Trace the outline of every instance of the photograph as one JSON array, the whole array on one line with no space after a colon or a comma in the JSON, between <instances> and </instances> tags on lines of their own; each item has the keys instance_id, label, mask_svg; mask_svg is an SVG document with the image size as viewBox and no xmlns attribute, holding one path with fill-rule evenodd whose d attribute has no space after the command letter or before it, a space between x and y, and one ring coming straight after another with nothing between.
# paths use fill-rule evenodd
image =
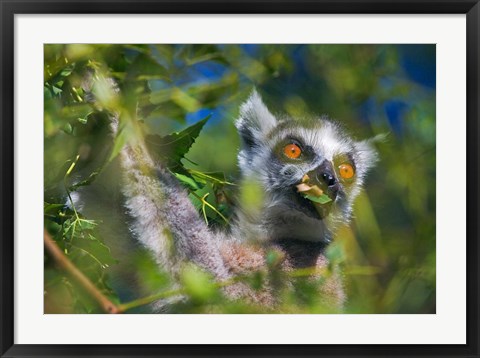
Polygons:
<instances>
[{"instance_id":1,"label":"photograph","mask_svg":"<svg viewBox=\"0 0 480 358\"><path fill-rule=\"evenodd\" d=\"M43 48L43 147L44 253L43 314L436 314L436 123L437 48L435 43L397 44L156 43L144 44L44 43Z\"/></svg>"}]
</instances>

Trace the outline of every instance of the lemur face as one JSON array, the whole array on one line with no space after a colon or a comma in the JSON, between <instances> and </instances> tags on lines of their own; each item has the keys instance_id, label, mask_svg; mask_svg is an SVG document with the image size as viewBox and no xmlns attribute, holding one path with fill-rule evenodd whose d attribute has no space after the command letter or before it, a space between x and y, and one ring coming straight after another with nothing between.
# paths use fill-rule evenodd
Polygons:
<instances>
[{"instance_id":1,"label":"lemur face","mask_svg":"<svg viewBox=\"0 0 480 358\"><path fill-rule=\"evenodd\" d=\"M254 178L260 182L266 194L262 222L267 228L271 237L275 239L293 239L330 242L335 226L348 222L351 215L353 201L360 191L366 174L376 161L376 154L368 141L356 142L344 133L341 127L325 117L302 119L283 118L277 119L268 110L255 90L241 109L237 127L242 139L242 147L238 157L243 176ZM299 191L299 185L305 182L308 177L308 185L317 187L319 192L324 194L324 202L312 201Z\"/></svg>"}]
</instances>

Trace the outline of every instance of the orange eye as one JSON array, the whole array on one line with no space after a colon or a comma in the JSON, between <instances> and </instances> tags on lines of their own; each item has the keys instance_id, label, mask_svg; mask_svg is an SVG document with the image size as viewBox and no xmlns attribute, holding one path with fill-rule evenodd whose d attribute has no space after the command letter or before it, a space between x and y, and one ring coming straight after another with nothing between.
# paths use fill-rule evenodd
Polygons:
<instances>
[{"instance_id":1,"label":"orange eye","mask_svg":"<svg viewBox=\"0 0 480 358\"><path fill-rule=\"evenodd\" d=\"M355 172L353 167L351 164L345 163L338 166L340 176L345 179L350 179L354 176Z\"/></svg>"},{"instance_id":2,"label":"orange eye","mask_svg":"<svg viewBox=\"0 0 480 358\"><path fill-rule=\"evenodd\" d=\"M301 150L299 146L295 144L289 144L284 147L284 153L287 157L292 159L296 159L300 156L302 151Z\"/></svg>"}]
</instances>

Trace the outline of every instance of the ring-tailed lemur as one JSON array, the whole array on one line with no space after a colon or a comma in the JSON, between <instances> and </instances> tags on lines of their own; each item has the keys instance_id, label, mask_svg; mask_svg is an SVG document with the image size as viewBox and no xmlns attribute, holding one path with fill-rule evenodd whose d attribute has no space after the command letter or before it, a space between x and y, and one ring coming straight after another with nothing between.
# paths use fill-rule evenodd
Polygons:
<instances>
[{"instance_id":1,"label":"ring-tailed lemur","mask_svg":"<svg viewBox=\"0 0 480 358\"><path fill-rule=\"evenodd\" d=\"M354 141L336 124L325 117L298 120L286 117L279 118L270 113L255 90L241 107L236 126L241 138L241 147L238 158L243 180L253 182L260 186L264 194L261 208L254 213L240 210L230 232L215 231L208 227L190 200L186 191L162 163L156 162L149 153L142 138L137 138L124 146L120 153L120 158L123 175L122 189L126 206L133 220L133 231L142 244L153 252L159 265L175 274L183 262L192 262L211 273L219 280L226 280L236 275L263 269L266 265L266 253L272 249L282 254L283 258L281 265L284 270L309 267L325 268L328 264L324 251L339 225L347 223L350 219L353 201L360 191L366 174L376 161L376 153L369 141ZM268 287L259 291L254 291L244 284L239 283L224 288L230 298L247 298L254 302L270 306L275 305L275 296ZM321 294L341 306L345 298L341 282L336 274L326 278ZM323 204L311 200L299 188L299 184L306 184L308 189L314 188L319 190L325 200ZM111 126L115 135L119 129L118 116L113 115Z\"/></svg>"}]
</instances>

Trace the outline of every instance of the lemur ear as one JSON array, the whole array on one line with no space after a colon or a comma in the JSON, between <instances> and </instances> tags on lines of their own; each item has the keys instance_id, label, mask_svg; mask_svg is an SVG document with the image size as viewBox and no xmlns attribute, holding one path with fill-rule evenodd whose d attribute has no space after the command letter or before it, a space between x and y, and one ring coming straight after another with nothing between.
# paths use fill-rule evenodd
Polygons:
<instances>
[{"instance_id":1,"label":"lemur ear","mask_svg":"<svg viewBox=\"0 0 480 358\"><path fill-rule=\"evenodd\" d=\"M358 142L354 144L356 151L355 159L358 169L360 169L360 173L357 173L361 176L365 175L368 170L375 166L376 162L379 160L378 155L377 149L375 147L375 143L385 142L387 135L385 134L380 134L372 138Z\"/></svg>"},{"instance_id":2,"label":"lemur ear","mask_svg":"<svg viewBox=\"0 0 480 358\"><path fill-rule=\"evenodd\" d=\"M240 115L236 122L236 126L241 137L243 146L249 148L253 147L256 143L260 143L264 142L264 138L268 132L274 128L277 122L275 117L271 114L263 102L258 92L254 89L245 103L242 104L240 108Z\"/></svg>"}]
</instances>

